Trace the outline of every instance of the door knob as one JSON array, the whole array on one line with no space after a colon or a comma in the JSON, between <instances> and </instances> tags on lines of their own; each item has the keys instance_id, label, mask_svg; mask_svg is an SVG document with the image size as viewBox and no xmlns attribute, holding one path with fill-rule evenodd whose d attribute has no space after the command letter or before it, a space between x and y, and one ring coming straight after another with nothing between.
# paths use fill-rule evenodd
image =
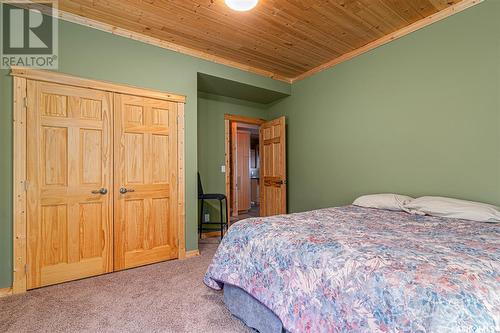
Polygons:
<instances>
[{"instance_id":1,"label":"door knob","mask_svg":"<svg viewBox=\"0 0 500 333\"><path fill-rule=\"evenodd\" d=\"M90 192L93 194L99 194L103 195L107 194L108 190L105 188L101 188L98 190L94 190Z\"/></svg>"},{"instance_id":2,"label":"door knob","mask_svg":"<svg viewBox=\"0 0 500 333\"><path fill-rule=\"evenodd\" d=\"M121 187L119 190L120 193L123 194L127 193L128 192L135 192L135 190L133 189L128 189L124 187Z\"/></svg>"}]
</instances>

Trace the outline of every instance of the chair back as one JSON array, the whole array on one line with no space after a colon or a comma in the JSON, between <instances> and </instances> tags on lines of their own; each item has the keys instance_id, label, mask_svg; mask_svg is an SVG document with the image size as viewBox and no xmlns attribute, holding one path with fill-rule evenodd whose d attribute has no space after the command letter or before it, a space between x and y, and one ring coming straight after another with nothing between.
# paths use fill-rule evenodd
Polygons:
<instances>
[{"instance_id":1,"label":"chair back","mask_svg":"<svg viewBox=\"0 0 500 333\"><path fill-rule=\"evenodd\" d=\"M203 188L200 175L198 171L198 196L200 196L204 194Z\"/></svg>"}]
</instances>

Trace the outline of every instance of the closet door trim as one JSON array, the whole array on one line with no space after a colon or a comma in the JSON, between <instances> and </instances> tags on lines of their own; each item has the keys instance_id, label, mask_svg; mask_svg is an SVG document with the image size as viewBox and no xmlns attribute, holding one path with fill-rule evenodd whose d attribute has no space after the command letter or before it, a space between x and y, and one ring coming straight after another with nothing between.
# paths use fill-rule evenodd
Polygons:
<instances>
[{"instance_id":1,"label":"closet door trim","mask_svg":"<svg viewBox=\"0 0 500 333\"><path fill-rule=\"evenodd\" d=\"M16 77L34 80L61 84L66 85L92 89L132 95L176 102L185 103L186 101L186 96L175 94L149 89L140 88L123 84L119 84L103 81L89 79L77 77L70 75L52 71L43 70L12 66L11 75Z\"/></svg>"},{"instance_id":2,"label":"closet door trim","mask_svg":"<svg viewBox=\"0 0 500 333\"><path fill-rule=\"evenodd\" d=\"M27 286L26 262L27 248L27 232L26 203L27 193L26 172L27 168L26 159L26 150L27 146L26 133L27 88L27 78L15 77L13 79L13 187L13 257L12 266L13 272L12 293L14 294L26 292Z\"/></svg>"}]
</instances>

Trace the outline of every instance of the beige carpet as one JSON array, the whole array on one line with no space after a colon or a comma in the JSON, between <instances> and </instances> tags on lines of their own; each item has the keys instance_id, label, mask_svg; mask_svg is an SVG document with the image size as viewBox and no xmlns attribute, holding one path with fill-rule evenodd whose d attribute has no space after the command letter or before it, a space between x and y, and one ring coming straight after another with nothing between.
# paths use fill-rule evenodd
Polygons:
<instances>
[{"instance_id":1,"label":"beige carpet","mask_svg":"<svg viewBox=\"0 0 500 333\"><path fill-rule=\"evenodd\" d=\"M0 299L0 332L224 332L251 332L244 324L230 314L222 301L222 293L211 290L203 284L202 279L205 272L217 247L216 239L209 239L200 244L201 256L191 259L171 261L101 276L38 289L19 296L13 296Z\"/></svg>"}]
</instances>

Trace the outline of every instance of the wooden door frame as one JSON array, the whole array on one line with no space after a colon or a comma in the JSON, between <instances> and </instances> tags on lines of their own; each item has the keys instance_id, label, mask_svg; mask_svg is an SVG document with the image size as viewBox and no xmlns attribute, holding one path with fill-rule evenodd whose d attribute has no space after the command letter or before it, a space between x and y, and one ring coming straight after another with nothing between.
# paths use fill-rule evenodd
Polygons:
<instances>
[{"instance_id":1,"label":"wooden door frame","mask_svg":"<svg viewBox=\"0 0 500 333\"><path fill-rule=\"evenodd\" d=\"M178 148L178 186L177 190L178 200L177 226L178 234L178 259L186 259L185 234L185 128L185 110L186 96L165 92L102 81L81 78L57 72L19 67L12 67L10 73L13 78L13 204L13 272L12 288L7 291L2 289L2 293L10 293L17 294L26 292L27 288L26 270L27 264L27 218L26 214L27 196L26 190L30 183L26 181L27 161L26 149L27 145L26 114L27 106L27 80L33 80L106 91L114 93L119 93L165 100L178 103L177 124Z\"/></svg>"},{"instance_id":2,"label":"wooden door frame","mask_svg":"<svg viewBox=\"0 0 500 333\"><path fill-rule=\"evenodd\" d=\"M249 117L230 114L224 114L225 130L225 190L227 199L226 212L227 216L230 217L231 189L231 162L232 154L230 142L231 138L231 127L233 122L242 123L261 126L267 120L260 118L255 118ZM229 218L228 219L228 225L230 225Z\"/></svg>"}]
</instances>

